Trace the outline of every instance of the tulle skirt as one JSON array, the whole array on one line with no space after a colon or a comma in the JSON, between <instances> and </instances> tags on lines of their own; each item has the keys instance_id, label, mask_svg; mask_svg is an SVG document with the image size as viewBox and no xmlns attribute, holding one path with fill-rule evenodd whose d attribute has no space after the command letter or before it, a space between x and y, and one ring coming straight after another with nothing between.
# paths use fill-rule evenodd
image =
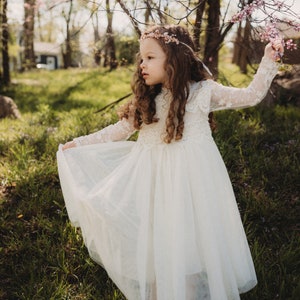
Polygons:
<instances>
[{"instance_id":1,"label":"tulle skirt","mask_svg":"<svg viewBox=\"0 0 300 300\"><path fill-rule=\"evenodd\" d=\"M256 276L251 256L228 174L215 143L211 140L195 142L177 142L169 144L147 145L137 142L113 142L79 147L57 152L59 174L63 193L69 217L73 225L81 228L84 241L91 257L102 266L127 298L131 300L164 300L239 299L239 294L247 291L256 285Z\"/></svg>"}]
</instances>

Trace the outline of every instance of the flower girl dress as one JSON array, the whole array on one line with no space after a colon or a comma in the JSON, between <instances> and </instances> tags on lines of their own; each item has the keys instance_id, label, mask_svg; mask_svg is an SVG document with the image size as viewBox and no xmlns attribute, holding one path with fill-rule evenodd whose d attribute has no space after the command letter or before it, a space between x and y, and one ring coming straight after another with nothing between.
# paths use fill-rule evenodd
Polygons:
<instances>
[{"instance_id":1,"label":"flower girl dress","mask_svg":"<svg viewBox=\"0 0 300 300\"><path fill-rule=\"evenodd\" d=\"M59 176L68 214L73 225L81 228L85 244L91 257L98 263L104 267L108 274L126 297L131 300L192 300L211 299L215 300L240 299L239 294L247 291L256 285L256 276L251 256L230 180L223 161L212 137L208 119L209 112L224 109L238 109L254 105L260 102L266 94L277 71L277 66L271 59L264 57L252 82L247 88L238 88L226 87L211 80L191 83L184 121L183 139L166 144L163 139L170 100L170 93L165 88L156 98L156 115L160 121L142 127L136 142L126 140L135 130L129 120L124 119L93 134L74 139L78 147L62 150L61 145L57 153Z\"/></svg>"}]
</instances>

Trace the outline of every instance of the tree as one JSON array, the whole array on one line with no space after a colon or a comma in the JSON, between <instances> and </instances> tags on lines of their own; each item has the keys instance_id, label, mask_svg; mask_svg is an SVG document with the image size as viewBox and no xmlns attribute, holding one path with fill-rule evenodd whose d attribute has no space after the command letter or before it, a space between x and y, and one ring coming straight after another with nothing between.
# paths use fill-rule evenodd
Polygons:
<instances>
[{"instance_id":1,"label":"tree","mask_svg":"<svg viewBox=\"0 0 300 300\"><path fill-rule=\"evenodd\" d=\"M92 7L90 8L91 14L91 20L93 29L94 43L94 61L96 65L100 65L101 63L102 48L100 45L100 41L101 39L99 29L99 24L98 7L95 0L93 0L91 4L92 4Z\"/></svg>"},{"instance_id":2,"label":"tree","mask_svg":"<svg viewBox=\"0 0 300 300\"><path fill-rule=\"evenodd\" d=\"M202 22L205 9L206 0L198 0L198 2L196 12L196 16L194 24L193 38L196 50L196 51L200 51L200 37L202 26Z\"/></svg>"},{"instance_id":3,"label":"tree","mask_svg":"<svg viewBox=\"0 0 300 300\"><path fill-rule=\"evenodd\" d=\"M232 62L237 65L239 66L241 72L245 74L247 74L247 65L248 65L250 61L249 56L249 51L251 47L251 37L252 27L249 19L246 19L245 22L239 22L234 45L233 55ZM252 0L248 0L244 1L241 1L242 7L243 8L247 5L252 5L250 4L254 1Z\"/></svg>"},{"instance_id":4,"label":"tree","mask_svg":"<svg viewBox=\"0 0 300 300\"><path fill-rule=\"evenodd\" d=\"M58 33L58 26L56 26L57 18L58 20L57 11L55 14L53 4L51 0L44 0L43 2L39 1L40 6L37 6L36 11L36 23L37 25L35 29L35 34L39 41L44 42L51 43L55 43L56 41L55 39Z\"/></svg>"},{"instance_id":5,"label":"tree","mask_svg":"<svg viewBox=\"0 0 300 300\"><path fill-rule=\"evenodd\" d=\"M34 24L35 16L36 0L24 0L24 10L25 18L24 22L23 27L24 57L23 68L28 69L34 68L36 64L35 58L34 47Z\"/></svg>"},{"instance_id":6,"label":"tree","mask_svg":"<svg viewBox=\"0 0 300 300\"><path fill-rule=\"evenodd\" d=\"M204 53L204 62L214 74L218 74L218 49L219 51L221 41L220 40L220 1L211 0L207 0L208 8L208 18L206 30L205 34L206 38Z\"/></svg>"},{"instance_id":7,"label":"tree","mask_svg":"<svg viewBox=\"0 0 300 300\"><path fill-rule=\"evenodd\" d=\"M114 38L112 25L113 17L113 12L110 7L110 0L106 0L106 6L107 20L106 39L104 63L105 68L106 66L110 66L110 70L116 69L118 65L117 59L116 58L116 54L115 43Z\"/></svg>"},{"instance_id":8,"label":"tree","mask_svg":"<svg viewBox=\"0 0 300 300\"><path fill-rule=\"evenodd\" d=\"M1 0L0 5L1 3L1 22L2 42L2 67L3 71L2 80L4 85L9 85L10 81L9 59L8 45L9 39L9 35L7 19L7 0Z\"/></svg>"},{"instance_id":9,"label":"tree","mask_svg":"<svg viewBox=\"0 0 300 300\"><path fill-rule=\"evenodd\" d=\"M247 74L247 66L249 62L249 52L251 40L251 25L249 20L246 20L246 23L244 27L240 22L237 31L234 47L232 62L237 65L238 65L242 73Z\"/></svg>"},{"instance_id":10,"label":"tree","mask_svg":"<svg viewBox=\"0 0 300 300\"><path fill-rule=\"evenodd\" d=\"M63 17L66 23L66 30L65 47L63 51L64 69L71 67L72 61L72 55L71 36L71 28L70 30L71 17L73 9L73 0L69 0L69 8L66 12L64 8L62 11L62 13Z\"/></svg>"}]
</instances>

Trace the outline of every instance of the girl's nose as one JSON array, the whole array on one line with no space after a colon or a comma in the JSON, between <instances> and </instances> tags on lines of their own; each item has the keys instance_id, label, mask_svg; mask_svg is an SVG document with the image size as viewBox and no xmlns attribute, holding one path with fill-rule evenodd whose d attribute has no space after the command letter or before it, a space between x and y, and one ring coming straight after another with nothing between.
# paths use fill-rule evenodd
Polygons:
<instances>
[{"instance_id":1,"label":"girl's nose","mask_svg":"<svg viewBox=\"0 0 300 300\"><path fill-rule=\"evenodd\" d=\"M141 60L140 67L142 70L145 66L144 62L142 61Z\"/></svg>"}]
</instances>

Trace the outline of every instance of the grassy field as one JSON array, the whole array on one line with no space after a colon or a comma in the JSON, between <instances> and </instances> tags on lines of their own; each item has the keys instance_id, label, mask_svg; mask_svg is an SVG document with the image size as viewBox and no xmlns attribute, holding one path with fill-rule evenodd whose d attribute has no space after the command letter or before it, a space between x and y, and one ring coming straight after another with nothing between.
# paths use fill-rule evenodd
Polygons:
<instances>
[{"instance_id":1,"label":"grassy field","mask_svg":"<svg viewBox=\"0 0 300 300\"><path fill-rule=\"evenodd\" d=\"M104 70L62 70L50 72L36 72L13 75L13 85L0 93L13 97L22 113L22 120L0 119L0 279L0 299L24 299L28 300L43 299L124 299L103 270L90 259L84 245L79 231L70 226L64 205L56 169L56 151L59 144L78 136L98 130L116 120L116 114L111 111L101 114L94 112L108 103L130 92L129 84L132 74L131 70L125 68L109 73ZM300 107L274 105L272 108L260 105L254 108L237 111L225 111L216 113L218 129L214 136L228 168L236 194L242 218L254 259L259 283L257 287L241 297L246 300L292 300L300 299L300 288L299 189L299 155ZM225 72L227 79L232 80L237 84L244 84L251 79L240 75L234 69L231 73Z\"/></svg>"}]
</instances>

